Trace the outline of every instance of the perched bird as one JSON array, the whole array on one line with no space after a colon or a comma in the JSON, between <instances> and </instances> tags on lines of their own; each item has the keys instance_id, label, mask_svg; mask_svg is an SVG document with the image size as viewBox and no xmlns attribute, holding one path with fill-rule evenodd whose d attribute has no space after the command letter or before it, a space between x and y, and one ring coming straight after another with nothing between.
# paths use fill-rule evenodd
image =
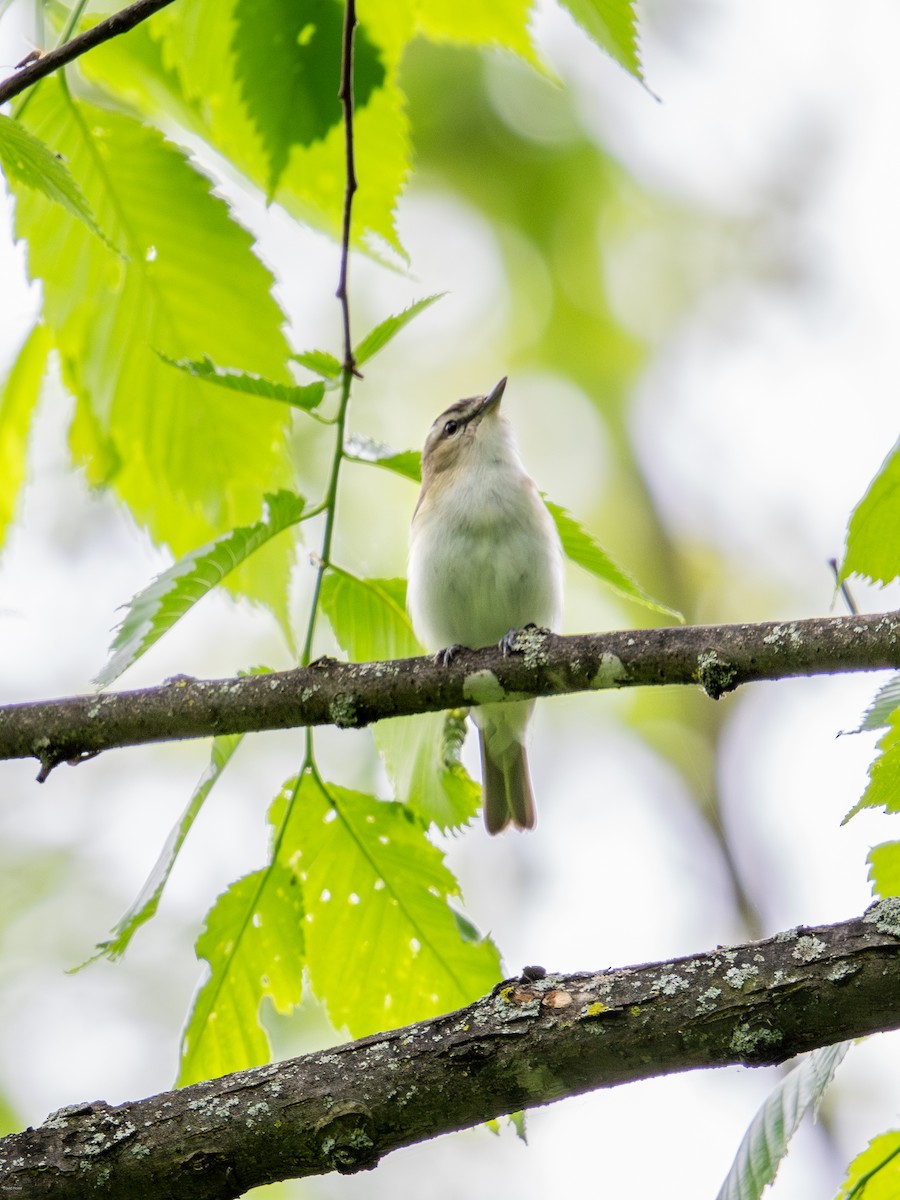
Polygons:
<instances>
[{"instance_id":1,"label":"perched bird","mask_svg":"<svg viewBox=\"0 0 900 1200\"><path fill-rule=\"evenodd\" d=\"M510 426L499 409L507 381L505 377L486 395L459 400L437 418L426 439L422 461L422 487L411 524L408 575L408 605L414 629L427 650L442 651L445 662L460 645L475 648L498 642L507 651L511 632L530 624L552 628L560 621L562 602L562 554L556 527L519 456ZM471 713L480 734L485 824L492 835L510 824L521 830L535 826L535 808L524 743L534 700L477 706Z\"/></svg>"}]
</instances>

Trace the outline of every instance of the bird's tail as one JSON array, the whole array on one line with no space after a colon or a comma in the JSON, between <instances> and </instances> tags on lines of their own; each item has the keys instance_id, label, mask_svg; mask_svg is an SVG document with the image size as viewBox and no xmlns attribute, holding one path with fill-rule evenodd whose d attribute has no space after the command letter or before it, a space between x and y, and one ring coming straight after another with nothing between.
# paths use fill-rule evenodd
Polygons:
<instances>
[{"instance_id":1,"label":"bird's tail","mask_svg":"<svg viewBox=\"0 0 900 1200\"><path fill-rule=\"evenodd\" d=\"M483 806L485 825L490 834L500 833L511 823L518 830L533 829L536 823L536 812L525 747L520 741L512 740L498 753L493 745L489 745L483 730L479 730L483 786Z\"/></svg>"}]
</instances>

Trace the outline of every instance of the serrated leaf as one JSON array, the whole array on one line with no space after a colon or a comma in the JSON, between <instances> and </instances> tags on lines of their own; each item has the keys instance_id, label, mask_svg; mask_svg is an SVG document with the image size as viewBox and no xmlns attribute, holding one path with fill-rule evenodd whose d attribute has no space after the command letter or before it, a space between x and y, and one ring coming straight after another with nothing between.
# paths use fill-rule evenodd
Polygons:
<instances>
[{"instance_id":1,"label":"serrated leaf","mask_svg":"<svg viewBox=\"0 0 900 1200\"><path fill-rule=\"evenodd\" d=\"M490 988L500 977L498 952L488 938L473 942L460 937L449 899L459 895L457 883L444 864L442 854L427 840L423 826L401 805L328 784L306 774L285 826L283 848L302 880L306 898L305 935L309 981L336 1028L345 1027L353 1037L401 1025L467 1004Z\"/></svg>"},{"instance_id":2,"label":"serrated leaf","mask_svg":"<svg viewBox=\"0 0 900 1200\"><path fill-rule=\"evenodd\" d=\"M567 8L576 21L589 35L592 39L630 74L643 83L643 75L638 46L637 21L633 0L561 0L563 7Z\"/></svg>"},{"instance_id":3,"label":"serrated leaf","mask_svg":"<svg viewBox=\"0 0 900 1200\"><path fill-rule=\"evenodd\" d=\"M327 352L314 350L291 354L291 359L327 380L337 379L341 373L341 365L337 358Z\"/></svg>"},{"instance_id":4,"label":"serrated leaf","mask_svg":"<svg viewBox=\"0 0 900 1200\"><path fill-rule=\"evenodd\" d=\"M209 913L196 947L198 956L207 960L211 975L197 995L182 1038L182 1059L178 1082L181 1086L262 1064L270 1059L270 1042L259 1018L260 1001L267 996L278 1013L289 1014L301 999L304 954L302 890L293 872L280 862L235 881L219 898Z\"/></svg>"},{"instance_id":5,"label":"serrated leaf","mask_svg":"<svg viewBox=\"0 0 900 1200\"><path fill-rule=\"evenodd\" d=\"M38 324L33 328L20 349L18 356L0 392L0 549L4 543L15 514L20 491L25 480L28 437L39 396L51 344L46 327Z\"/></svg>"},{"instance_id":6,"label":"serrated leaf","mask_svg":"<svg viewBox=\"0 0 900 1200\"><path fill-rule=\"evenodd\" d=\"M443 0L419 0L416 13L418 31L424 36L438 42L447 40L468 45L499 47L513 52L533 63L536 59L529 32L532 6L531 0L493 0L489 5L480 0L457 0L452 5Z\"/></svg>"},{"instance_id":7,"label":"serrated leaf","mask_svg":"<svg viewBox=\"0 0 900 1200\"><path fill-rule=\"evenodd\" d=\"M387 318L381 322L364 337L354 350L354 358L357 366L362 365L382 349L411 321L420 313L442 298L447 293L438 293L411 304L399 314Z\"/></svg>"},{"instance_id":8,"label":"serrated leaf","mask_svg":"<svg viewBox=\"0 0 900 1200\"><path fill-rule=\"evenodd\" d=\"M338 97L342 52L343 11L334 0L249 0L237 0L234 10L235 28L232 46L236 76L246 110L258 132L269 161L267 196L272 199L287 165L291 149L321 141L341 119L342 111ZM373 90L383 83L386 72L364 26L357 27L354 43L354 100L359 109L364 109Z\"/></svg>"},{"instance_id":9,"label":"serrated leaf","mask_svg":"<svg viewBox=\"0 0 900 1200\"><path fill-rule=\"evenodd\" d=\"M877 744L878 753L869 766L869 782L863 795L843 819L843 825L863 809L883 807L889 813L900 811L900 711L895 711L888 720L887 730Z\"/></svg>"},{"instance_id":10,"label":"serrated leaf","mask_svg":"<svg viewBox=\"0 0 900 1200\"><path fill-rule=\"evenodd\" d=\"M840 578L845 579L851 574L856 574L883 584L889 583L900 575L900 442L886 459L870 484L863 498L852 512L848 527L846 551Z\"/></svg>"},{"instance_id":11,"label":"serrated leaf","mask_svg":"<svg viewBox=\"0 0 900 1200\"><path fill-rule=\"evenodd\" d=\"M16 231L28 241L28 271L43 282L44 316L60 355L65 383L77 399L71 440L93 486L111 486L139 521L178 555L256 516L261 493L286 486L291 478L285 441L288 422L284 406L261 400L256 405L171 370L153 350L175 359L209 357L288 383L282 314L271 296L274 279L254 254L252 240L184 154L147 125L125 115L71 99L51 77L32 96L26 119L39 135L63 153L102 226L129 257L114 255L65 210L32 191L20 189L16 205ZM254 560L228 584L264 601L283 617L291 559L288 546L278 561Z\"/></svg>"},{"instance_id":12,"label":"serrated leaf","mask_svg":"<svg viewBox=\"0 0 900 1200\"><path fill-rule=\"evenodd\" d=\"M817 1108L825 1091L831 1082L835 1071L852 1043L847 1041L818 1049L807 1055L781 1079L754 1117L742 1141L732 1166L717 1196L717 1200L758 1200L766 1186L773 1181L790 1141L806 1113Z\"/></svg>"},{"instance_id":13,"label":"serrated leaf","mask_svg":"<svg viewBox=\"0 0 900 1200\"><path fill-rule=\"evenodd\" d=\"M240 527L189 553L156 578L151 585L132 599L112 643L113 656L94 681L101 687L107 686L140 657L200 599L269 541L302 518L304 499L289 492L283 491L265 498L264 516L253 525Z\"/></svg>"},{"instance_id":14,"label":"serrated leaf","mask_svg":"<svg viewBox=\"0 0 900 1200\"><path fill-rule=\"evenodd\" d=\"M836 1200L895 1200L900 1193L900 1131L895 1130L883 1134L871 1140L867 1148L850 1163L845 1181Z\"/></svg>"},{"instance_id":15,"label":"serrated leaf","mask_svg":"<svg viewBox=\"0 0 900 1200\"><path fill-rule=\"evenodd\" d=\"M889 726L892 713L900 706L900 673L891 676L879 689L865 712L860 724L854 732L869 731Z\"/></svg>"},{"instance_id":16,"label":"serrated leaf","mask_svg":"<svg viewBox=\"0 0 900 1200\"><path fill-rule=\"evenodd\" d=\"M260 376L217 366L206 356L200 360L174 360L161 353L160 358L170 366L186 373L232 391L273 400L307 411L316 408L324 396L324 385L320 383L305 385L289 385L273 381Z\"/></svg>"},{"instance_id":17,"label":"serrated leaf","mask_svg":"<svg viewBox=\"0 0 900 1200\"><path fill-rule=\"evenodd\" d=\"M0 113L0 164L9 180L39 191L49 200L62 206L102 240L107 240L95 220L89 204L61 156L57 154L19 122Z\"/></svg>"},{"instance_id":18,"label":"serrated leaf","mask_svg":"<svg viewBox=\"0 0 900 1200\"><path fill-rule=\"evenodd\" d=\"M545 504L556 525L565 554L574 562L598 578L623 597L652 610L683 621L683 615L649 596L631 576L613 560L566 510L545 498Z\"/></svg>"},{"instance_id":19,"label":"serrated leaf","mask_svg":"<svg viewBox=\"0 0 900 1200\"><path fill-rule=\"evenodd\" d=\"M394 472L417 483L421 481L421 453L417 451L405 451L397 452L387 445L367 436L354 433L349 435L345 441L345 454L348 459L355 462L372 464Z\"/></svg>"},{"instance_id":20,"label":"serrated leaf","mask_svg":"<svg viewBox=\"0 0 900 1200\"><path fill-rule=\"evenodd\" d=\"M98 944L97 953L88 961L92 962L102 956L114 961L122 956L138 929L155 915L163 892L182 846L205 801L241 743L244 735L220 735L213 739L209 764L193 792L183 813L171 831L149 876L135 901L113 930L111 939Z\"/></svg>"},{"instance_id":21,"label":"serrated leaf","mask_svg":"<svg viewBox=\"0 0 900 1200\"><path fill-rule=\"evenodd\" d=\"M397 798L414 810L425 823L433 822L444 830L466 824L477 812L481 797L480 789L453 754L449 753L445 733L448 716L439 712L379 721L372 726L375 744L383 758ZM414 656L422 653L406 612L404 580L359 579L344 572L334 572L323 581L321 605L343 650L352 661L373 661Z\"/></svg>"},{"instance_id":22,"label":"serrated leaf","mask_svg":"<svg viewBox=\"0 0 900 1200\"><path fill-rule=\"evenodd\" d=\"M883 899L900 896L900 841L891 841L874 846L866 857L870 867L868 878L872 884L874 894Z\"/></svg>"}]
</instances>

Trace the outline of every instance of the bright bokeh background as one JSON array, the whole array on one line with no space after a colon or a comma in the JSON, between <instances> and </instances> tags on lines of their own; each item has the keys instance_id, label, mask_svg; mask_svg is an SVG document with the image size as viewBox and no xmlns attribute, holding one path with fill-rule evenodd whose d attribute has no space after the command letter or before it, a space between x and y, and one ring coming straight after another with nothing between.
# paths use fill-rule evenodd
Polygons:
<instances>
[{"instance_id":1,"label":"bright bokeh background","mask_svg":"<svg viewBox=\"0 0 900 1200\"><path fill-rule=\"evenodd\" d=\"M419 169L399 212L410 275L356 259L353 274L357 332L425 293L450 292L368 368L354 400L353 427L402 448L419 445L439 409L510 374L507 408L531 470L547 494L569 507L654 592L695 621L758 620L827 614L833 602L829 557L840 556L847 516L897 436L896 276L900 175L894 162L900 10L888 0L871 0L863 15L823 0L657 0L643 7L645 71L657 100L612 64L550 3L538 6L537 37L564 90L507 58L419 46L406 70ZM536 835L491 840L477 827L446 843L474 922L495 935L510 974L535 961L556 970L591 969L682 955L752 935L857 915L870 899L865 853L895 834L888 819L869 812L839 827L864 785L874 737L835 737L856 725L877 681L867 676L760 684L715 705L691 690L567 698L540 705L531 754L541 821ZM10 1129L40 1122L51 1109L87 1098L118 1102L168 1088L175 1076L179 1030L199 975L192 942L215 894L265 856L265 807L300 755L300 734L267 735L244 747L192 833L158 915L117 966L103 962L71 976L131 902L207 760L202 743L115 752L35 786L33 762L0 766L0 1093ZM749 1121L779 1074L738 1068L629 1085L529 1114L528 1145L480 1129L399 1153L365 1176L310 1181L304 1192L325 1197L538 1195L594 1182L601 1195L713 1197ZM103 663L117 610L167 562L108 498L91 496L66 463L68 401L51 387L43 405L20 522L0 560L0 703L85 691ZM848 1159L897 1118L898 1039L887 1034L853 1048L820 1124L802 1131L772 1195L801 1199L833 1193ZM336 248L247 194L242 209L277 277L297 347L337 348ZM181 672L219 676L256 662L288 666L288 653L270 619L212 596L124 678L131 687ZM402 574L413 486L359 467L345 475L338 557L371 574ZM5 371L36 310L3 201L1 365ZM648 622L572 568L566 630ZM367 735L324 730L319 756L344 784L366 784L376 769ZM314 1009L274 1029L279 1053L291 1053L329 1037ZM16 4L0 20L3 74L28 50ZM301 561L296 587L299 623L309 575ZM512 178L512 163L531 172L531 194ZM857 589L863 608L895 602Z\"/></svg>"}]
</instances>

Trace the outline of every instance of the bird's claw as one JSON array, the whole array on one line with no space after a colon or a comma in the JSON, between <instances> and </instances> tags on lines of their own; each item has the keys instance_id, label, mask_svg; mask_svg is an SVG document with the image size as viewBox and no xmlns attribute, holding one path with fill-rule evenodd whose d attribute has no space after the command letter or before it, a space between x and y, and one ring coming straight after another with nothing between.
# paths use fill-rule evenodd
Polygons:
<instances>
[{"instance_id":1,"label":"bird's claw","mask_svg":"<svg viewBox=\"0 0 900 1200\"><path fill-rule=\"evenodd\" d=\"M433 660L436 665L445 667L449 667L458 654L464 647L460 644L452 644L439 651L433 656Z\"/></svg>"}]
</instances>

